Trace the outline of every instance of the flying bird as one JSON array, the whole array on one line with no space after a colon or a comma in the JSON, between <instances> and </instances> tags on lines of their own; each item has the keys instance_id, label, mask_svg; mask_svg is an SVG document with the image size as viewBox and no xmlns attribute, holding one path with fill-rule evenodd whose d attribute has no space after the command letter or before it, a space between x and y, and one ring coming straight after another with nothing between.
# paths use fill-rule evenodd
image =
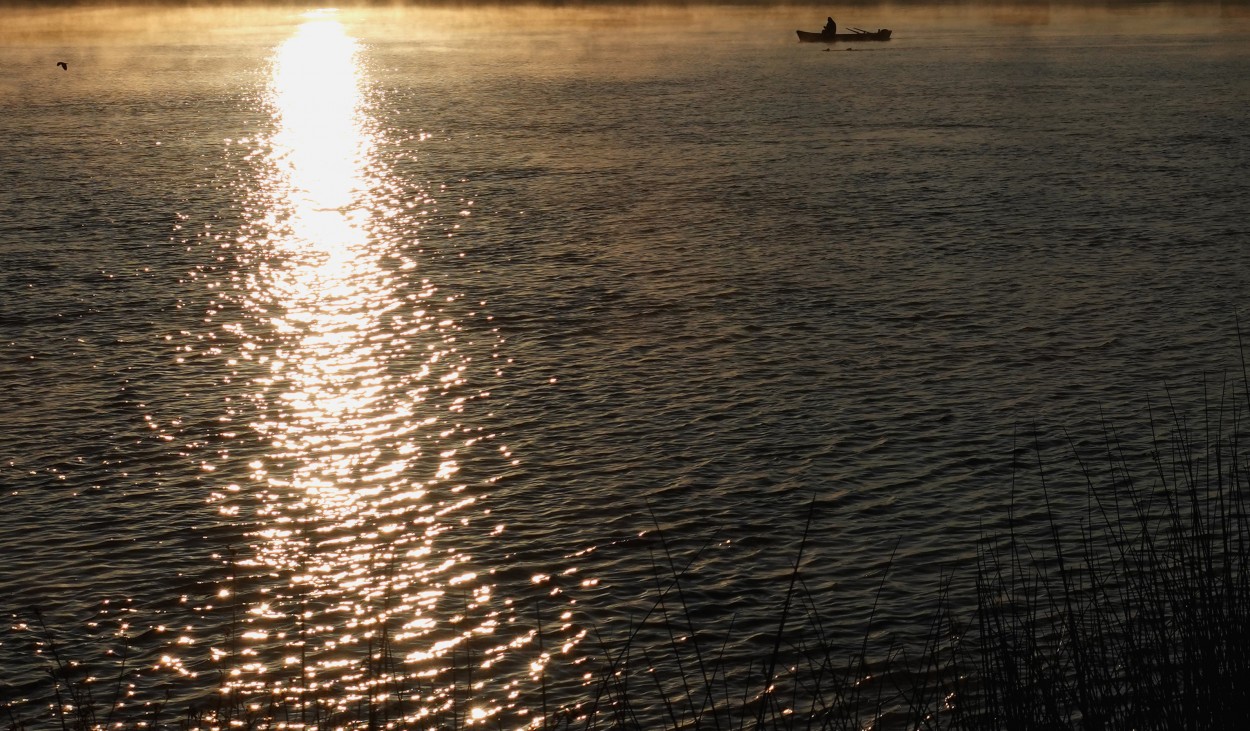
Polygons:
<instances>
[{"instance_id":1,"label":"flying bird","mask_svg":"<svg viewBox=\"0 0 1250 731\"><path fill-rule=\"evenodd\" d=\"M57 63L57 67L58 66L64 70L68 70L68 66L66 62L61 61Z\"/></svg>"}]
</instances>

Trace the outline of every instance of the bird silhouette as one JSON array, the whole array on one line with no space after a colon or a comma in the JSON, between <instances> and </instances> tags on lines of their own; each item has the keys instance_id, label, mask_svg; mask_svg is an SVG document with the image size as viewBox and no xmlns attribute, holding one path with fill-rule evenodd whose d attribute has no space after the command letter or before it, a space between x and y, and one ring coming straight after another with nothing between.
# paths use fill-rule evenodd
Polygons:
<instances>
[{"instance_id":1,"label":"bird silhouette","mask_svg":"<svg viewBox=\"0 0 1250 731\"><path fill-rule=\"evenodd\" d=\"M62 61L57 63L57 66L61 67L64 70L68 70L68 66L67 63Z\"/></svg>"}]
</instances>

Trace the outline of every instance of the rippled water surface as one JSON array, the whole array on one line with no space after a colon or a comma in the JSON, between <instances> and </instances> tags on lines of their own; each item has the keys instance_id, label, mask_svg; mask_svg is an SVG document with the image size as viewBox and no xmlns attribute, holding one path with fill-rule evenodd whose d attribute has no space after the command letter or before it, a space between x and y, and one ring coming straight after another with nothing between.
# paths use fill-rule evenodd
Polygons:
<instances>
[{"instance_id":1,"label":"rippled water surface","mask_svg":"<svg viewBox=\"0 0 1250 731\"><path fill-rule=\"evenodd\" d=\"M774 623L812 506L802 576L830 618L829 637L858 638L880 584L882 624L904 636L923 631L939 575L968 565L980 534L1002 527L1023 445L1039 447L1060 504L1085 486L1064 443L1095 450L1109 421L1131 442L1149 434L1148 395L1194 412L1229 369L1240 370L1235 318L1249 290L1250 21L1225 8L1095 10L859 7L839 24L895 30L888 44L796 44L793 31L823 24L823 8L597 8L545 10L0 10L0 386L4 394L0 438L0 594L10 627L1 644L0 699L32 719L46 710L48 649L35 606L67 654L125 653L136 668L135 704L169 698L185 707L227 687L240 698L277 697L306 709L301 723L369 726L369 699L410 688L399 718L435 717L443 709L517 728L540 710L540 685L572 694L599 651L650 606L657 571L692 561L687 599L708 627L735 622L727 655L751 659ZM1020 486L1024 529L1041 497ZM967 607L972 585L955 581L951 601Z\"/></svg>"}]
</instances>

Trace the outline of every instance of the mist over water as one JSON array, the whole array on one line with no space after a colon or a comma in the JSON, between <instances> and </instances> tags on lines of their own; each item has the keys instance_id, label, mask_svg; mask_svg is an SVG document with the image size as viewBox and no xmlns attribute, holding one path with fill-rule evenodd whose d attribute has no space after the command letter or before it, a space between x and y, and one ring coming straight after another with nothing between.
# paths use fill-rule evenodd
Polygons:
<instances>
[{"instance_id":1,"label":"mist over water","mask_svg":"<svg viewBox=\"0 0 1250 731\"><path fill-rule=\"evenodd\" d=\"M1064 444L1095 450L1113 420L1130 450L1149 451L1148 395L1167 389L1180 412L1196 411L1238 359L1235 319L1246 292L1249 23L1228 7L863 6L837 11L839 26L893 29L889 43L826 47L795 42L794 29L818 30L831 9L786 7L235 9L0 10L0 140L0 365L5 417L0 428L0 585L11 627L0 645L0 700L31 715L49 692L29 607L39 607L73 653L123 647L144 671L136 701L196 702L220 690L307 700L327 723L368 726L358 709L399 681L424 684L403 710L410 722L472 697L469 718L520 728L538 712L541 672L555 700L577 698L583 675L650 605L655 567L692 562L688 594L709 632L734 625L728 657L758 657L814 504L803 570L808 590L831 611L830 636L857 642L892 553L878 618L902 638L923 632L938 574L967 565L981 533L1003 526L1014 471L1034 429L1058 504L1085 489ZM1044 530L1027 480L1017 488L1023 532ZM954 605L969 605L971 586L955 584ZM445 670L454 663L476 668L467 680ZM370 662L383 644L391 665Z\"/></svg>"}]
</instances>

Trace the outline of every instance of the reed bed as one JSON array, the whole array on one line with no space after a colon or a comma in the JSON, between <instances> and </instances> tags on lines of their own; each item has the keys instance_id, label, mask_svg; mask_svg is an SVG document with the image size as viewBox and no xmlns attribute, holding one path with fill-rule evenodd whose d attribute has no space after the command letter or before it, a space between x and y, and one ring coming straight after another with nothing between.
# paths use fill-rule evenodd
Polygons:
<instances>
[{"instance_id":1,"label":"reed bed","mask_svg":"<svg viewBox=\"0 0 1250 731\"><path fill-rule=\"evenodd\" d=\"M1007 534L986 540L978 564L976 626L964 651L975 674L964 694L968 709L959 727L975 729L1218 729L1242 727L1250 698L1250 516L1247 512L1248 476L1244 439L1250 396L1244 371L1240 380L1222 380L1196 419L1183 415L1167 400L1168 432L1161 434L1151 411L1151 450L1142 468L1133 462L1113 427L1106 428L1102 467L1079 465L1086 479L1087 517L1076 531L1060 529L1043 469L1038 468L1038 487L1047 504L1050 540L1039 546L1019 539L1013 523Z\"/></svg>"},{"instance_id":2,"label":"reed bed","mask_svg":"<svg viewBox=\"0 0 1250 731\"><path fill-rule=\"evenodd\" d=\"M1142 453L1108 424L1095 460L1072 442L1067 456L1082 481L1082 504L1073 506L1071 484L1057 489L1034 442L1035 466L1022 466L1011 485L1013 500L1005 531L981 537L975 570L944 575L924 640L902 643L878 632L875 604L856 645L837 644L825 627L832 610L808 592L802 571L804 547L800 547L776 610L776 626L751 660L729 655L734 630L709 631L690 590L692 558L678 560L657 528L651 604L618 642L599 638L598 666L576 701L556 702L544 673L532 692L530 728L596 731L679 729L909 729L997 730L1228 729L1239 727L1250 704L1250 470L1245 446L1250 384L1244 366L1239 376L1211 383L1199 414L1184 414L1168 400L1150 410L1147 449ZM285 685L248 698L224 694L174 713L167 702L126 703L135 666L121 647L91 665L70 657L65 644L33 609L24 631L33 636L48 667L40 704L6 703L8 729L221 728L300 728L517 728L500 717L472 723L467 711L474 692L472 647L457 655L437 678L418 681L391 652L385 627L370 641L367 686L374 689L351 706L329 711L301 688L302 664ZM947 599L956 581L975 584L976 608L955 612ZM413 700L434 694L447 700L420 718L411 713ZM1017 511L1025 496L1043 501L1042 511ZM534 604L540 653L544 637L542 607Z\"/></svg>"}]
</instances>

